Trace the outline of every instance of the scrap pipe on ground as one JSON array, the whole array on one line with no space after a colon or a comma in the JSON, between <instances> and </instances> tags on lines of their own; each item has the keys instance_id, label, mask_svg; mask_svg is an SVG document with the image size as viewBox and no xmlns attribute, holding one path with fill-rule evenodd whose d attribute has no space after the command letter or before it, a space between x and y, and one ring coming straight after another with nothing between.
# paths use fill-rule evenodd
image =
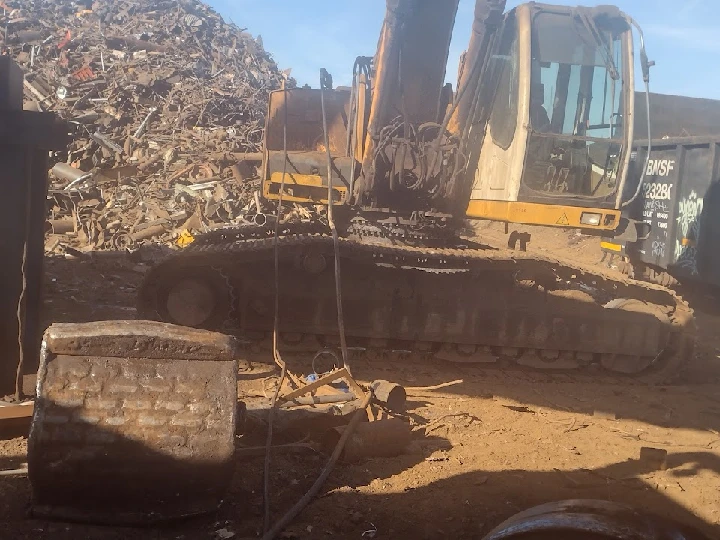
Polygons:
<instances>
[{"instance_id":1,"label":"scrap pipe on ground","mask_svg":"<svg viewBox=\"0 0 720 540\"><path fill-rule=\"evenodd\" d=\"M88 174L85 172L70 165L66 163L61 162L52 167L52 174L58 178L72 182Z\"/></svg>"},{"instance_id":2,"label":"scrap pipe on ground","mask_svg":"<svg viewBox=\"0 0 720 540\"><path fill-rule=\"evenodd\" d=\"M87 173L79 169L73 167L65 163L58 163L53 167L52 172L58 178L69 181L69 185L65 186L64 190L69 190L80 183L93 177L93 172Z\"/></svg>"},{"instance_id":3,"label":"scrap pipe on ground","mask_svg":"<svg viewBox=\"0 0 720 540\"><path fill-rule=\"evenodd\" d=\"M136 243L143 240L146 240L160 236L166 233L166 228L162 225L154 225L133 233L131 234L125 231L121 231L115 234L112 239L112 243L116 250L120 250L129 249L135 246Z\"/></svg>"},{"instance_id":4,"label":"scrap pipe on ground","mask_svg":"<svg viewBox=\"0 0 720 540\"><path fill-rule=\"evenodd\" d=\"M287 402L288 407L281 406L277 409L273 429L274 433L281 433L289 437L296 436L303 436L309 433L315 434L319 437L328 430L334 427L348 424L354 414L360 407L362 402L356 399L350 402L339 404L318 405L313 407L293 407L293 402ZM270 408L265 407L258 409L251 408L247 410L245 417L246 425L245 432L256 431L262 434L268 428ZM364 421L368 421L366 416Z\"/></svg>"},{"instance_id":5,"label":"scrap pipe on ground","mask_svg":"<svg viewBox=\"0 0 720 540\"><path fill-rule=\"evenodd\" d=\"M370 385L374 395L374 401L383 405L393 411L400 411L404 410L406 401L406 391L401 385L384 380L377 380Z\"/></svg>"},{"instance_id":6,"label":"scrap pipe on ground","mask_svg":"<svg viewBox=\"0 0 720 540\"><path fill-rule=\"evenodd\" d=\"M0 477L6 476L25 476L29 473L27 467L23 468L10 470L0 470Z\"/></svg>"},{"instance_id":7,"label":"scrap pipe on ground","mask_svg":"<svg viewBox=\"0 0 720 540\"><path fill-rule=\"evenodd\" d=\"M317 396L301 397L296 398L291 401L281 404L279 408L287 408L306 405L318 405L342 403L353 401L357 398L351 393L347 392L342 394L337 394Z\"/></svg>"},{"instance_id":8,"label":"scrap pipe on ground","mask_svg":"<svg viewBox=\"0 0 720 540\"><path fill-rule=\"evenodd\" d=\"M53 234L63 234L73 232L75 231L75 221L72 219L52 219L46 221L46 232L49 232Z\"/></svg>"}]
</instances>

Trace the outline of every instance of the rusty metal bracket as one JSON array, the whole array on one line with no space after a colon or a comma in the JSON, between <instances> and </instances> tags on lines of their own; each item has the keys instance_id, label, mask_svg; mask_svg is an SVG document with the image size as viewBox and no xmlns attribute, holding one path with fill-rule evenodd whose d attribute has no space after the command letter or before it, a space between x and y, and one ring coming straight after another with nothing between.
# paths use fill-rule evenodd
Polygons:
<instances>
[{"instance_id":1,"label":"rusty metal bracket","mask_svg":"<svg viewBox=\"0 0 720 540\"><path fill-rule=\"evenodd\" d=\"M320 388L340 378L345 379L353 392L356 398L363 398L365 393L349 374L346 368L344 367L331 372L304 386L278 398L279 402L288 402Z\"/></svg>"}]
</instances>

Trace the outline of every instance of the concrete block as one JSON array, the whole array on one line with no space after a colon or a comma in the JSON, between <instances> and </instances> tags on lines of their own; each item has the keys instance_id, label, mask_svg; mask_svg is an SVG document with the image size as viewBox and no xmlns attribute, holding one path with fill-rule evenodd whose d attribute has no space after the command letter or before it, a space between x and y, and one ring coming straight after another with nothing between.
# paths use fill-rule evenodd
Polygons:
<instances>
[{"instance_id":1,"label":"concrete block","mask_svg":"<svg viewBox=\"0 0 720 540\"><path fill-rule=\"evenodd\" d=\"M234 469L234 438L236 423L238 346L234 339L220 334L140 321L124 321L120 324L96 323L51 326L46 333L38 378L39 393L28 448L29 475L33 494L33 514L38 517L117 525L139 525L216 511L230 483Z\"/></svg>"}]
</instances>

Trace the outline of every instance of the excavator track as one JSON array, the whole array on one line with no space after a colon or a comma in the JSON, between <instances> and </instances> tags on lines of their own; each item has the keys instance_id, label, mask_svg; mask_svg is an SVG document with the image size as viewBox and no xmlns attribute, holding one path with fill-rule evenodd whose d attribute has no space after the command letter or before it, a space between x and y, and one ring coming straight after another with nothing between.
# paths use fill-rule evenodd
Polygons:
<instances>
[{"instance_id":1,"label":"excavator track","mask_svg":"<svg viewBox=\"0 0 720 540\"><path fill-rule=\"evenodd\" d=\"M613 275L599 268L590 268L546 257L471 244L437 248L409 245L400 239L339 238L345 330L351 348L372 351L407 351L448 361L473 363L508 368L618 376L648 383L667 383L676 378L693 353L693 313L685 302L668 289ZM271 227L245 227L212 232L150 270L140 292L139 311L140 317L237 334L259 345L272 333L274 317L274 239ZM283 227L279 240L280 346L289 351L315 352L324 347L337 347L338 339L333 260L333 239L319 223Z\"/></svg>"}]
</instances>

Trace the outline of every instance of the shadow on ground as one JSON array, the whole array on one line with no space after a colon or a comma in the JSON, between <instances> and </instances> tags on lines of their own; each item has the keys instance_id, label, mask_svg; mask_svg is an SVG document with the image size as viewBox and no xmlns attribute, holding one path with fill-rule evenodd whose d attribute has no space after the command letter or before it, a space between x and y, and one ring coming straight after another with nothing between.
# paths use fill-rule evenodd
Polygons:
<instances>
[{"instance_id":1,"label":"shadow on ground","mask_svg":"<svg viewBox=\"0 0 720 540\"><path fill-rule=\"evenodd\" d=\"M398 491L391 488L392 479L426 460L429 453L443 441L436 439L425 445L421 439L413 453L395 458L374 460L352 465L340 465L333 473L323 492L286 531L282 538L313 539L317 538L358 539L367 531L376 530L375 538L422 539L451 538L478 539L507 518L527 508L547 502L569 499L601 499L624 503L703 532L709 538L718 538L720 527L702 521L669 497L662 488L640 479L651 470L639 461L617 462L602 468L559 471L531 472L510 467L501 471L474 470L429 482L417 477L417 482ZM219 530L231 531L238 538L258 537L262 521L262 459L238 460L230 494L220 509L208 516L186 520L161 527L139 528L118 528L46 521L27 517L29 486L26 478L0 478L0 504L3 526L0 538L23 540L74 540L80 538L91 540L148 539L161 540L221 538ZM325 458L314 454L298 455L276 455L274 459L271 489L274 519L296 502L312 483L324 464ZM720 458L712 453L672 453L668 459L668 476L681 480L703 469L720 473ZM176 489L193 489L190 484Z\"/></svg>"}]
</instances>

